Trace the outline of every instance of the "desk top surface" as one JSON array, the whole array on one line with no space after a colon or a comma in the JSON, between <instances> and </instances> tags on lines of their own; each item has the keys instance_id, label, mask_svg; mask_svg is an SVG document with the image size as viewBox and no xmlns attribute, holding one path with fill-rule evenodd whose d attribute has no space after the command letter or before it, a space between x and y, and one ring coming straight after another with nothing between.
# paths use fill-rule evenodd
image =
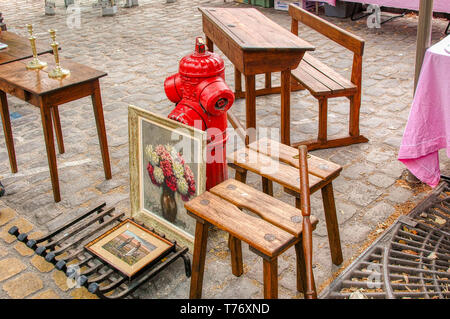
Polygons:
<instances>
[{"instance_id":1,"label":"desk top surface","mask_svg":"<svg viewBox=\"0 0 450 319\"><path fill-rule=\"evenodd\" d=\"M0 65L3 64L12 62L23 59L32 57L32 51L30 42L28 38L21 36L11 32L6 31L2 31L0 35L0 42L8 45L8 48L0 50ZM48 41L48 45L43 44L41 40L38 39L36 42L37 51L38 55L45 53L51 53L53 48L49 45L50 41Z\"/></svg>"},{"instance_id":2,"label":"desk top surface","mask_svg":"<svg viewBox=\"0 0 450 319\"><path fill-rule=\"evenodd\" d=\"M265 51L313 51L315 47L287 30L270 19L254 8L199 8L199 11L208 19L231 38L235 42L245 51L256 50Z\"/></svg>"},{"instance_id":3,"label":"desk top surface","mask_svg":"<svg viewBox=\"0 0 450 319\"><path fill-rule=\"evenodd\" d=\"M36 95L44 95L65 88L86 82L94 80L107 75L105 72L99 71L84 65L68 60L61 60L60 63L61 67L70 70L71 74L67 77L61 80L49 78L48 74L55 66L54 56L51 54L46 54L39 56L39 59L48 63L48 66L41 70L26 70L26 63L31 60L31 58L6 64L0 66L0 81L4 81L15 87L19 87Z\"/></svg>"}]
</instances>

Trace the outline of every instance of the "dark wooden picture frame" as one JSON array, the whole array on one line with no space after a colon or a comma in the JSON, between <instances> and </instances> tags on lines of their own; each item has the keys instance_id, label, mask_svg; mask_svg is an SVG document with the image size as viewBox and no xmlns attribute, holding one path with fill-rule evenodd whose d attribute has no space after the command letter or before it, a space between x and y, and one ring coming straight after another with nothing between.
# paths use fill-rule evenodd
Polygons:
<instances>
[{"instance_id":1,"label":"dark wooden picture frame","mask_svg":"<svg viewBox=\"0 0 450 319\"><path fill-rule=\"evenodd\" d=\"M85 246L86 250L124 275L130 280L136 277L142 272L158 262L166 256L176 248L175 244L164 238L139 225L130 219L126 220L106 232L86 245ZM128 247L128 251L124 252Z\"/></svg>"}]
</instances>

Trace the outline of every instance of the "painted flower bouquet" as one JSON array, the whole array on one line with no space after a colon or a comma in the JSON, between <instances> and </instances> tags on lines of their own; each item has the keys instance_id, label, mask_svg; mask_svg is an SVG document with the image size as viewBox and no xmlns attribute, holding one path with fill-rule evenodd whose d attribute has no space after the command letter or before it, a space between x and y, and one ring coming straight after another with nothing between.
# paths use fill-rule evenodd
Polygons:
<instances>
[{"instance_id":1,"label":"painted flower bouquet","mask_svg":"<svg viewBox=\"0 0 450 319\"><path fill-rule=\"evenodd\" d=\"M153 145L147 145L145 151L148 161L147 170L152 183L157 186L161 186L170 190L174 193L177 192L180 194L183 201L188 201L191 196L195 194L196 188L194 176L192 171L183 158L171 145L158 145L154 148Z\"/></svg>"}]
</instances>

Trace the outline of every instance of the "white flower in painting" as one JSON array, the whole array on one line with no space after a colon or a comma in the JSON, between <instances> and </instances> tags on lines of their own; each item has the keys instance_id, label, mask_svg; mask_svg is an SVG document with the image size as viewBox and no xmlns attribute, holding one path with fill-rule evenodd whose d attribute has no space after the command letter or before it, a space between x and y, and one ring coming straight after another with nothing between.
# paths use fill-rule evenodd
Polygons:
<instances>
[{"instance_id":1,"label":"white flower in painting","mask_svg":"<svg viewBox=\"0 0 450 319\"><path fill-rule=\"evenodd\" d=\"M148 161L155 167L159 164L159 160L160 160L158 155L154 150L152 145L147 145L145 152L147 156Z\"/></svg>"},{"instance_id":2,"label":"white flower in painting","mask_svg":"<svg viewBox=\"0 0 450 319\"><path fill-rule=\"evenodd\" d=\"M184 176L184 168L182 164L178 162L174 162L173 164L173 168L174 174L177 179L183 178Z\"/></svg>"},{"instance_id":3,"label":"white flower in painting","mask_svg":"<svg viewBox=\"0 0 450 319\"><path fill-rule=\"evenodd\" d=\"M164 177L163 170L159 167L155 166L157 167L154 167L154 175L155 179L158 184L162 184L164 181Z\"/></svg>"},{"instance_id":4,"label":"white flower in painting","mask_svg":"<svg viewBox=\"0 0 450 319\"><path fill-rule=\"evenodd\" d=\"M183 195L187 195L188 189L188 185L184 177L180 177L182 178L177 179L177 187L179 192Z\"/></svg>"}]
</instances>

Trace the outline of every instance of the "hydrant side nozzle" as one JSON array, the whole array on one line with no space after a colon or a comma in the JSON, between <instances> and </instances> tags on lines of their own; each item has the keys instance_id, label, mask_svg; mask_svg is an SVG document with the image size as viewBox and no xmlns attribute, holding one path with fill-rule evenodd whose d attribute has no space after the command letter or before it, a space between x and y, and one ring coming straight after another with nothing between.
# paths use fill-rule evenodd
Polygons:
<instances>
[{"instance_id":1,"label":"hydrant side nozzle","mask_svg":"<svg viewBox=\"0 0 450 319\"><path fill-rule=\"evenodd\" d=\"M183 87L181 78L180 77L179 73L178 73L168 77L164 82L164 88L166 95L171 102L176 103L180 102L182 99L182 87Z\"/></svg>"}]
</instances>

